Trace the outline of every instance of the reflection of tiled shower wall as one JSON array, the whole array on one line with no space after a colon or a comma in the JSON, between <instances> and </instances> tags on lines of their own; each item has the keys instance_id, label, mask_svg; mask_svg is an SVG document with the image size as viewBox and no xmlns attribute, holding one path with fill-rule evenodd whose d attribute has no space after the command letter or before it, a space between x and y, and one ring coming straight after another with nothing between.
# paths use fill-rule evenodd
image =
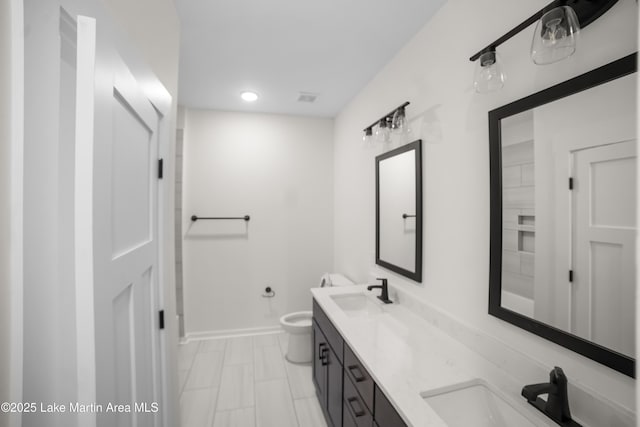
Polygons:
<instances>
[{"instance_id":1,"label":"reflection of tiled shower wall","mask_svg":"<svg viewBox=\"0 0 640 427\"><path fill-rule=\"evenodd\" d=\"M534 299L535 232L534 173L534 140L529 140L503 146L502 151L503 206L503 245L502 268L502 281L503 289L529 299Z\"/></svg>"},{"instance_id":2,"label":"reflection of tiled shower wall","mask_svg":"<svg viewBox=\"0 0 640 427\"><path fill-rule=\"evenodd\" d=\"M175 188L175 254L176 264L175 268L176 274L176 307L179 325L179 336L184 337L184 315L183 292L183 273L182 250L182 188L183 166L183 129L177 129L176 135Z\"/></svg>"}]
</instances>

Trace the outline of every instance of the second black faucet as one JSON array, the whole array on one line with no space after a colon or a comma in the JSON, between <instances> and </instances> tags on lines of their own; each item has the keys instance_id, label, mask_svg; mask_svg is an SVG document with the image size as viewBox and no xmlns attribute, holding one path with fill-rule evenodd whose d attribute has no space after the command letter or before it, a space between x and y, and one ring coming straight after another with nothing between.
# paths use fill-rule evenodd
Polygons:
<instances>
[{"instance_id":1,"label":"second black faucet","mask_svg":"<svg viewBox=\"0 0 640 427\"><path fill-rule=\"evenodd\" d=\"M548 383L544 383L525 385L522 390L522 396L526 398L529 403L546 415L558 424L565 427L581 427L581 425L573 420L570 413L567 388L568 384L567 378L562 369L556 366L549 374L550 379ZM545 393L549 396L546 401L538 396Z\"/></svg>"},{"instance_id":2,"label":"second black faucet","mask_svg":"<svg viewBox=\"0 0 640 427\"><path fill-rule=\"evenodd\" d=\"M381 290L381 294L377 298L384 302L386 304L390 304L393 302L389 299L388 292L388 286L387 279L385 278L378 278L375 280L379 280L382 282L381 285L371 285L367 287L367 290L371 290L376 288L380 288Z\"/></svg>"}]
</instances>

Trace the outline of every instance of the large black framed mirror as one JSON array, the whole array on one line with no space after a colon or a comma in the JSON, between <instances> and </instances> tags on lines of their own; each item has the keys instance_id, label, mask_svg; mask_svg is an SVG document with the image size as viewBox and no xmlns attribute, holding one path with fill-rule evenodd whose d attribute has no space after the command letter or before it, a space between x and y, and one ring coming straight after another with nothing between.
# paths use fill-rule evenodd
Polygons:
<instances>
[{"instance_id":1,"label":"large black framed mirror","mask_svg":"<svg viewBox=\"0 0 640 427\"><path fill-rule=\"evenodd\" d=\"M422 164L421 139L382 154L376 157L376 264L418 282L422 281Z\"/></svg>"},{"instance_id":2,"label":"large black framed mirror","mask_svg":"<svg viewBox=\"0 0 640 427\"><path fill-rule=\"evenodd\" d=\"M489 313L499 318L574 351L624 374L635 377L635 299L636 188L637 52L621 59L489 112L491 244L490 253Z\"/></svg>"}]
</instances>

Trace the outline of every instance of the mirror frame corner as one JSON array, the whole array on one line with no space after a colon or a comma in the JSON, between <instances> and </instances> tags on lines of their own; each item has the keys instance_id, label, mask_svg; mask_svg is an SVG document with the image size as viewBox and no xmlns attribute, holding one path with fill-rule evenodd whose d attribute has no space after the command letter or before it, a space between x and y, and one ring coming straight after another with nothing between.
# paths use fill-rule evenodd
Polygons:
<instances>
[{"instance_id":1,"label":"mirror frame corner","mask_svg":"<svg viewBox=\"0 0 640 427\"><path fill-rule=\"evenodd\" d=\"M379 155L375 159L375 211L376 221L375 250L376 264L419 283L422 283L422 253L423 231L423 213L422 180L422 140L418 139L414 141ZM384 260L380 256L380 204L379 167L380 161L412 150L415 150L415 180L416 198L415 202L416 208L416 231L415 254L415 271L408 270Z\"/></svg>"}]
</instances>

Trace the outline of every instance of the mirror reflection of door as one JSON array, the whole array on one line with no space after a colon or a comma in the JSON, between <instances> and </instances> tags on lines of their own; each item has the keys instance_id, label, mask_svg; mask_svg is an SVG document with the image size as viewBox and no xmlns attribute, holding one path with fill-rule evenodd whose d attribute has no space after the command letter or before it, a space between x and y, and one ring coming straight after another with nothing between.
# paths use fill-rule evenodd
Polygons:
<instances>
[{"instance_id":1,"label":"mirror reflection of door","mask_svg":"<svg viewBox=\"0 0 640 427\"><path fill-rule=\"evenodd\" d=\"M636 80L633 74L502 119L501 123L502 233L501 306L626 355L633 356L635 352L635 276L636 204Z\"/></svg>"},{"instance_id":2,"label":"mirror reflection of door","mask_svg":"<svg viewBox=\"0 0 640 427\"><path fill-rule=\"evenodd\" d=\"M587 148L573 152L572 229L573 250L572 255L572 282L570 332L627 355L633 355L635 350L634 311L635 289L636 186L637 155L635 139L623 142Z\"/></svg>"}]
</instances>

